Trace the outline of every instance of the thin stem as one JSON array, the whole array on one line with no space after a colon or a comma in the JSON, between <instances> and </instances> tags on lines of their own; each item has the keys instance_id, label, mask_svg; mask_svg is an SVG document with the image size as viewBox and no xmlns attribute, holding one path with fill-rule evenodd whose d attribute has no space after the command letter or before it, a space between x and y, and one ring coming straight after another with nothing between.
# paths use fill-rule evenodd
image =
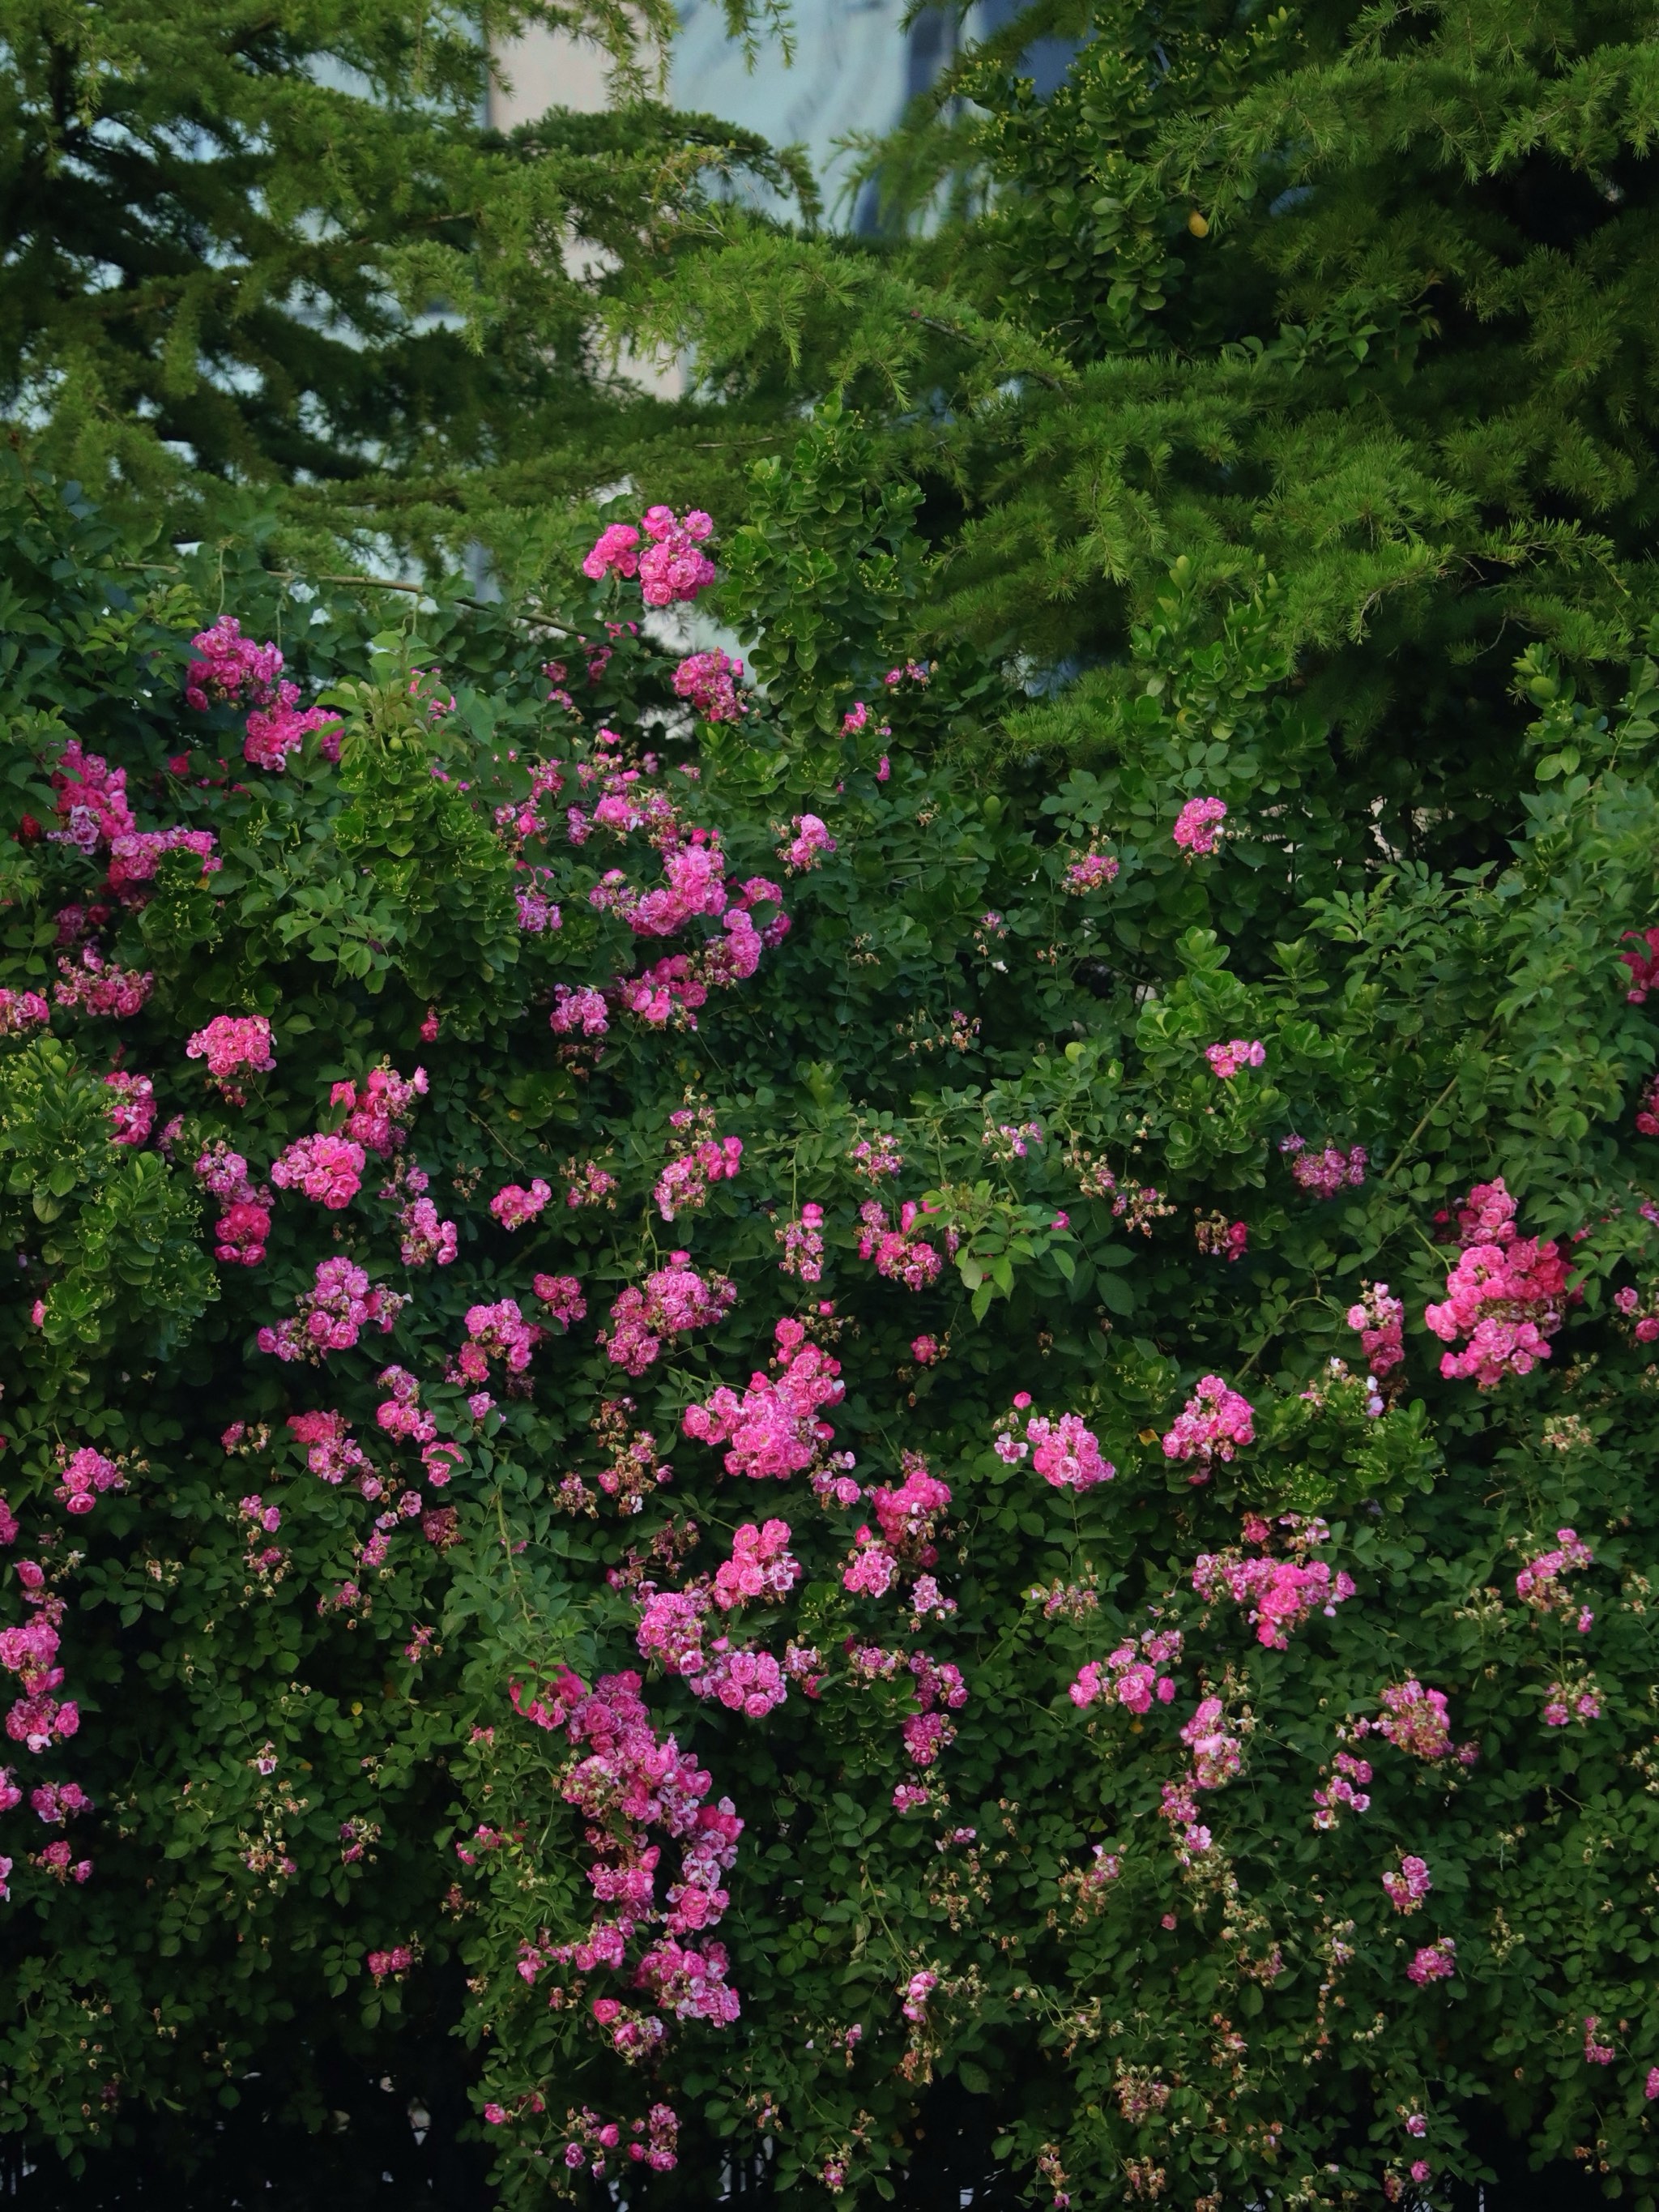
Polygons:
<instances>
[{"instance_id":1,"label":"thin stem","mask_svg":"<svg viewBox=\"0 0 1659 2212\"><path fill-rule=\"evenodd\" d=\"M1435 1113L1456 1085L1461 1073L1461 1068L1449 1081L1425 1113L1389 1166L1378 1179L1379 1184L1388 1184L1397 1170L1411 1155L1419 1138ZM1475 1041L1474 1049L1478 1050L1486 1043L1490 1032L1484 1030Z\"/></svg>"}]
</instances>

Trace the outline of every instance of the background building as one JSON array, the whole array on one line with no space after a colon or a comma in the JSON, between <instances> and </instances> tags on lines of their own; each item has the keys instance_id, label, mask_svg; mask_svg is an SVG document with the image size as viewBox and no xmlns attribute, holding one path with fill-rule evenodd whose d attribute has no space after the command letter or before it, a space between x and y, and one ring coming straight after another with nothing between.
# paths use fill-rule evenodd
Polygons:
<instances>
[{"instance_id":1,"label":"background building","mask_svg":"<svg viewBox=\"0 0 1659 2212\"><path fill-rule=\"evenodd\" d=\"M682 0L680 31L672 52L668 97L679 108L713 114L754 131L778 144L803 143L819 173L830 218L860 228L874 214L868 196L857 206L836 205L836 143L853 131L884 131L896 122L908 100L927 88L954 51L957 32L953 14L928 8L906 29L904 0L800 0L795 9L796 58L787 65L775 41L764 41L751 70L740 43L727 37L719 0ZM502 129L533 118L553 105L592 109L606 98L603 60L596 49L540 32L503 49L500 61L508 82L491 98L490 119ZM1071 50L1068 42L1046 39L1035 46L1027 60L1039 92L1046 94L1062 77ZM970 31L983 35L1012 17L1021 0L981 0L969 19Z\"/></svg>"}]
</instances>

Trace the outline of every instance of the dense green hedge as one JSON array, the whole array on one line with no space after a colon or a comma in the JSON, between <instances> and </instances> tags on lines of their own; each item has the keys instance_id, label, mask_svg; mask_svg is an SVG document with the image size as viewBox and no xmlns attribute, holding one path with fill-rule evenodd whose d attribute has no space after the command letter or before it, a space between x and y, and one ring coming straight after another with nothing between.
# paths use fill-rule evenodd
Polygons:
<instances>
[{"instance_id":1,"label":"dense green hedge","mask_svg":"<svg viewBox=\"0 0 1659 2212\"><path fill-rule=\"evenodd\" d=\"M754 486L755 523L713 540L720 607L766 681L734 720L693 713L677 646L628 577L584 578L581 537L538 612L280 584L247 556L132 566L93 516L15 471L6 480L4 1208L19 1270L5 1312L9 1625L58 1623L60 1684L15 1640L17 1694L75 1701L79 1726L10 1759L19 1790L77 1784L95 1809L45 1826L26 1796L8 1811L3 2124L73 2157L118 2147L149 2106L202 2116L275 2069L320 2120L322 2041L396 2064L408 2021L452 2027L477 2055L478 2128L516 2204L605 2159L654 2201L706 2202L716 2141L773 2142L776 2182L846 2202L889 2195L907 2118L936 2077L992 2100L999 2157L1048 2202L1375 2203L1474 2170L1492 2124L1648 2196L1656 1714L1650 1625L1655 1367L1638 1327L1659 1296L1637 1111L1655 1054L1621 936L1653 916L1655 672L1641 661L1616 715L1591 716L1535 651L1521 665L1510 726L1532 777L1504 865L1440 876L1396 854L1376 791L1326 747L1255 599L1206 639L1179 568L1136 647L1133 708L1095 771L972 788L960 752L989 720L1030 712L970 654L915 657L909 614L928 582L902 489L872 489L872 450L833 415ZM185 703L192 636L226 615L280 646L313 727L276 772L243 757L250 702ZM259 1348L338 1262L408 1303L319 1362ZM1370 1284L1404 1303L1403 1358L1371 1381L1349 1310ZM272 1068L226 1073L187 1048L218 1018L269 1022ZM246 1162L246 1216L229 1232L196 1164L221 1143ZM143 997L130 1016L85 1012L88 944ZM627 979L680 958L666 1022L628 1011ZM425 1081L375 1122L364 1085L377 1065ZM112 823L92 757L123 771L138 842ZM1457 1268L1464 1327L1450 1348L1424 1323ZM1486 1366L1445 1376L1479 1320Z\"/></svg>"}]
</instances>

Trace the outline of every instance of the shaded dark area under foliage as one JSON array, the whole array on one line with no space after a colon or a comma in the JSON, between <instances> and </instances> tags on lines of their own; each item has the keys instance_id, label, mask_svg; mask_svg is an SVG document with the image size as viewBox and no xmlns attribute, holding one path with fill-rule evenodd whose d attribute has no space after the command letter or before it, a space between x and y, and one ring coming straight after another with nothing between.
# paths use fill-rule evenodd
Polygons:
<instances>
[{"instance_id":1,"label":"shaded dark area under foliage","mask_svg":"<svg viewBox=\"0 0 1659 2212\"><path fill-rule=\"evenodd\" d=\"M125 2207L169 2204L175 2212L346 2211L414 2202L441 2212L489 2212L497 2200L487 2184L484 2146L457 2140L469 2116L467 2059L429 2023L409 2023L399 2075L372 2078L337 2048L306 2054L315 2081L334 2101L329 2127L313 2134L273 2111L291 2085L268 2075L249 2084L209 2144L180 2139L178 2123L164 2114L129 2127L122 2148L81 2172L28 2165L13 2145L0 2161L0 2197L28 2212L125 2212ZM1016 2179L999 2171L991 2148L996 2124L991 2102L949 2077L932 2086L912 2130L911 2163L898 2181L894 2212L1016 2212L1023 2199ZM1472 2124L1470 2131L1497 2177L1490 2185L1456 2185L1436 2195L1448 2212L1588 2212L1604 2201L1595 2182L1563 2162L1531 2172L1521 2148ZM778 2202L763 2159L735 2161L712 2141L701 2148L709 2203L761 2207ZM590 2180L584 2212L650 2203L649 2186L617 2199Z\"/></svg>"}]
</instances>

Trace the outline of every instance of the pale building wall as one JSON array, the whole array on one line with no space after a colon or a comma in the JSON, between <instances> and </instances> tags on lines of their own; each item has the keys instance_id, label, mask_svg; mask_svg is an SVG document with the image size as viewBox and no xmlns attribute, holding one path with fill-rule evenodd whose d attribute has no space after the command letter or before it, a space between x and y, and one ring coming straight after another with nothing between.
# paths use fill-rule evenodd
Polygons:
<instances>
[{"instance_id":1,"label":"pale building wall","mask_svg":"<svg viewBox=\"0 0 1659 2212\"><path fill-rule=\"evenodd\" d=\"M762 39L754 68L747 67L742 44L727 37L720 0L679 0L679 29L671 51L666 99L678 109L710 114L760 134L776 145L802 144L811 158L831 221L860 229L872 211L868 196L851 205L840 191L844 164L837 143L853 132L881 133L895 125L907 102L927 88L951 54L955 34L952 19L941 9L928 8L906 28L906 0L795 0L795 58L787 64L775 38ZM592 112L608 100L606 59L600 47L538 30L501 48L495 63L501 78L489 100L489 121L503 131L534 119L554 106ZM1073 51L1070 42L1044 39L1028 56L1040 94L1046 95L1061 78ZM667 397L681 388L677 363L630 359L623 365L634 380ZM988 32L1010 19L1020 0L980 0L970 18L975 32Z\"/></svg>"},{"instance_id":2,"label":"pale building wall","mask_svg":"<svg viewBox=\"0 0 1659 2212\"><path fill-rule=\"evenodd\" d=\"M763 40L753 70L746 67L742 45L727 38L719 0L682 0L680 30L671 55L667 99L678 108L712 114L757 132L777 144L804 144L833 200L836 141L852 131L886 131L896 120L907 98L929 79L943 50L941 19L927 17L909 33L903 27L904 0L800 0L795 9L796 54L787 66L775 40ZM605 66L599 49L540 30L501 49L497 64L510 83L491 95L490 121L503 130L533 118L555 104L591 112L606 100Z\"/></svg>"},{"instance_id":3,"label":"pale building wall","mask_svg":"<svg viewBox=\"0 0 1659 2212\"><path fill-rule=\"evenodd\" d=\"M553 106L593 112L606 104L605 58L599 48L546 30L537 30L522 39L507 43L495 55L496 82L492 85L488 101L488 120L494 128L506 131L538 118Z\"/></svg>"}]
</instances>

